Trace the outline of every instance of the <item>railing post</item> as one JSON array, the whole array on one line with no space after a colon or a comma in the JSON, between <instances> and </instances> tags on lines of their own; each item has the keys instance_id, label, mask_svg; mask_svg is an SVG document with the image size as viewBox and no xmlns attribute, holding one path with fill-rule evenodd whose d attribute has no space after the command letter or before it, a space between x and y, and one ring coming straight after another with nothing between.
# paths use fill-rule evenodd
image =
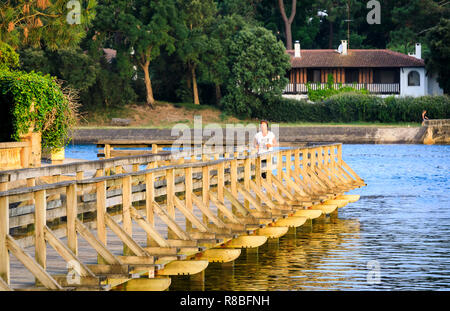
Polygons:
<instances>
[{"instance_id":1,"label":"railing post","mask_svg":"<svg viewBox=\"0 0 450 311\"><path fill-rule=\"evenodd\" d=\"M7 245L7 236L9 233L9 200L7 196L2 196L4 197L0 197L0 276L9 286L10 282L10 260ZM7 184L8 183L4 182L0 184L0 191L7 191Z\"/></svg>"},{"instance_id":2,"label":"railing post","mask_svg":"<svg viewBox=\"0 0 450 311\"><path fill-rule=\"evenodd\" d=\"M132 199L131 176L126 176L122 178L122 212L123 220L122 222L124 231L132 237L132 224L131 215ZM124 243L123 248L123 255L131 255L131 252L128 247Z\"/></svg>"},{"instance_id":3,"label":"railing post","mask_svg":"<svg viewBox=\"0 0 450 311\"><path fill-rule=\"evenodd\" d=\"M35 207L35 256L37 263L41 265L45 271L46 268L46 246L44 229L46 225L46 190L40 190L35 192L34 191Z\"/></svg>"},{"instance_id":4,"label":"railing post","mask_svg":"<svg viewBox=\"0 0 450 311\"><path fill-rule=\"evenodd\" d=\"M300 150L298 149L297 148L294 152L294 168L295 176L298 177L299 177L300 173Z\"/></svg>"},{"instance_id":5,"label":"railing post","mask_svg":"<svg viewBox=\"0 0 450 311\"><path fill-rule=\"evenodd\" d=\"M146 191L146 212L147 222L154 227L154 214L153 203L155 195L154 192L154 173L148 173L145 175ZM147 234L147 247L156 246L157 244L151 236ZM153 163L149 163L147 167L149 169L156 165Z\"/></svg>"},{"instance_id":6,"label":"railing post","mask_svg":"<svg viewBox=\"0 0 450 311\"><path fill-rule=\"evenodd\" d=\"M76 227L77 209L77 188L75 183L66 187L66 214L67 238L68 248L78 257L78 248Z\"/></svg>"},{"instance_id":7,"label":"railing post","mask_svg":"<svg viewBox=\"0 0 450 311\"><path fill-rule=\"evenodd\" d=\"M270 152L267 156L266 163L266 180L271 186L271 176L272 170L273 154L271 153Z\"/></svg>"},{"instance_id":8,"label":"railing post","mask_svg":"<svg viewBox=\"0 0 450 311\"><path fill-rule=\"evenodd\" d=\"M238 152L234 152L233 160L231 160L230 165L230 172L231 192L236 198L237 194L237 185L238 179L237 166L237 162Z\"/></svg>"},{"instance_id":9,"label":"railing post","mask_svg":"<svg viewBox=\"0 0 450 311\"><path fill-rule=\"evenodd\" d=\"M105 220L106 208L106 181L101 181L96 183L96 196L97 200L96 204L97 216L97 234L98 240L106 246L107 244L107 237ZM98 263L101 264L105 263L104 259L98 254Z\"/></svg>"},{"instance_id":10,"label":"railing post","mask_svg":"<svg viewBox=\"0 0 450 311\"><path fill-rule=\"evenodd\" d=\"M217 194L219 202L224 203L224 193L225 173L225 164L226 163L222 162L217 165ZM223 216L219 209L218 210L218 214L217 214L219 218L224 218L221 216Z\"/></svg>"},{"instance_id":11,"label":"railing post","mask_svg":"<svg viewBox=\"0 0 450 311\"><path fill-rule=\"evenodd\" d=\"M166 173L166 208L169 216L173 219L175 219L175 214L174 199L175 193L174 188L175 184L174 183L174 169L168 169L164 172ZM174 232L169 228L168 229L168 238L171 239L176 238L176 236Z\"/></svg>"},{"instance_id":12,"label":"railing post","mask_svg":"<svg viewBox=\"0 0 450 311\"><path fill-rule=\"evenodd\" d=\"M192 174L192 167L188 167L186 168L185 169L185 200L186 208L192 212L193 210L193 206L192 195L193 191ZM192 229L192 223L186 217L186 231L188 231Z\"/></svg>"},{"instance_id":13,"label":"railing post","mask_svg":"<svg viewBox=\"0 0 450 311\"><path fill-rule=\"evenodd\" d=\"M255 181L256 185L261 186L262 182L262 176L261 159L260 155L257 155L255 158Z\"/></svg>"},{"instance_id":14,"label":"railing post","mask_svg":"<svg viewBox=\"0 0 450 311\"><path fill-rule=\"evenodd\" d=\"M202 199L204 206L208 209L210 208L209 203L209 192L210 184L209 180L210 176L209 168L206 164L202 168ZM203 215L203 221L204 223L208 223L208 219L206 215ZM203 161L207 160L206 159L205 155L203 155Z\"/></svg>"}]
</instances>

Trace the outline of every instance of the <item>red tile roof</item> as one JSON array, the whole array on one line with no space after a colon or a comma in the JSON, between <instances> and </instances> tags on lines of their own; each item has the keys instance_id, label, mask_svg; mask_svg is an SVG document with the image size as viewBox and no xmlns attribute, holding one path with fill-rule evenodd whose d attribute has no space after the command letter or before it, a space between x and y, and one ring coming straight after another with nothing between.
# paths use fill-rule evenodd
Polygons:
<instances>
[{"instance_id":1,"label":"red tile roof","mask_svg":"<svg viewBox=\"0 0 450 311\"><path fill-rule=\"evenodd\" d=\"M291 62L292 68L325 68L348 67L424 67L425 65L424 60L389 50L364 50L352 49L348 51L348 55L342 55L334 50L301 50L301 58L294 58L294 50L287 50L287 52L291 57Z\"/></svg>"}]
</instances>

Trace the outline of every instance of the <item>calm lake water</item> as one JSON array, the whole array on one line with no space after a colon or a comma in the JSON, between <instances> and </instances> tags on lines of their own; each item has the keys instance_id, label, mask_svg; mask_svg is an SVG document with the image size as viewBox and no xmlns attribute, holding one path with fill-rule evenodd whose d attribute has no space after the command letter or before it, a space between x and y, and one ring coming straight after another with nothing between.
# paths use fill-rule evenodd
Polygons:
<instances>
[{"instance_id":1,"label":"calm lake water","mask_svg":"<svg viewBox=\"0 0 450 311\"><path fill-rule=\"evenodd\" d=\"M205 273L205 283L201 285L182 277L173 278L170 290L387 290L450 290L450 146L398 145L343 145L343 158L369 185L349 192L349 194L360 194L362 199L339 210L339 218L334 220L328 219L314 223L312 227L302 227L295 236L284 236L276 243L266 244L256 253L247 253L243 250L233 267L223 267L218 264L210 264ZM96 146L73 145L66 148L66 157L96 160Z\"/></svg>"}]
</instances>

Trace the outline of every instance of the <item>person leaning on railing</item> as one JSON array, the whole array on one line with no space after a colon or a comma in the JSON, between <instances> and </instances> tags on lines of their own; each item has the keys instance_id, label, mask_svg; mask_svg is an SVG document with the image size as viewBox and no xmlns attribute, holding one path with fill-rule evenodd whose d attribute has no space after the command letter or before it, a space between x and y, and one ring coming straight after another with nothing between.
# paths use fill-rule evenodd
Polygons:
<instances>
[{"instance_id":1,"label":"person leaning on railing","mask_svg":"<svg viewBox=\"0 0 450 311\"><path fill-rule=\"evenodd\" d=\"M257 150L257 153L260 154L267 152L273 151L273 147L278 145L276 138L273 132L268 129L269 125L267 120L260 120L260 131L255 135L254 140L254 146ZM266 165L267 161L266 158L260 162L263 169ZM264 171L261 176L266 179L266 173Z\"/></svg>"}]
</instances>

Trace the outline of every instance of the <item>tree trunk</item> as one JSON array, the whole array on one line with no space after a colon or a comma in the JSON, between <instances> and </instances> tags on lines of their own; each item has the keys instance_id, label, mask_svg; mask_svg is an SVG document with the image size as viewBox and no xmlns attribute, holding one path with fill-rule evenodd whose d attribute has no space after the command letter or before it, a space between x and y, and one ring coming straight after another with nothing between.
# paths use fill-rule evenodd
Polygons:
<instances>
[{"instance_id":1,"label":"tree trunk","mask_svg":"<svg viewBox=\"0 0 450 311\"><path fill-rule=\"evenodd\" d=\"M141 66L144 72L144 77L146 89L146 93L147 93L146 97L146 101L149 106L153 109L154 109L155 100L153 96L153 94L150 76L149 73L149 67L150 61L146 61L143 65L142 63Z\"/></svg>"},{"instance_id":2,"label":"tree trunk","mask_svg":"<svg viewBox=\"0 0 450 311\"><path fill-rule=\"evenodd\" d=\"M329 21L329 49L332 49L333 48L334 34L334 25L332 21Z\"/></svg>"},{"instance_id":3,"label":"tree trunk","mask_svg":"<svg viewBox=\"0 0 450 311\"><path fill-rule=\"evenodd\" d=\"M222 97L220 85L216 83L215 87L216 91L216 104L219 108L220 106L220 101Z\"/></svg>"},{"instance_id":4,"label":"tree trunk","mask_svg":"<svg viewBox=\"0 0 450 311\"><path fill-rule=\"evenodd\" d=\"M290 17L288 19L287 17L284 5L284 0L278 0L278 3L281 14L285 25L286 41L286 49L288 50L292 50L293 46L292 45L292 35L291 26L295 16L296 12L296 6L297 0L292 0L292 4L291 13Z\"/></svg>"},{"instance_id":5,"label":"tree trunk","mask_svg":"<svg viewBox=\"0 0 450 311\"><path fill-rule=\"evenodd\" d=\"M195 65L191 67L192 77L193 90L194 102L195 105L200 105L198 93L198 89L197 85L195 69L196 69L196 67Z\"/></svg>"}]
</instances>

